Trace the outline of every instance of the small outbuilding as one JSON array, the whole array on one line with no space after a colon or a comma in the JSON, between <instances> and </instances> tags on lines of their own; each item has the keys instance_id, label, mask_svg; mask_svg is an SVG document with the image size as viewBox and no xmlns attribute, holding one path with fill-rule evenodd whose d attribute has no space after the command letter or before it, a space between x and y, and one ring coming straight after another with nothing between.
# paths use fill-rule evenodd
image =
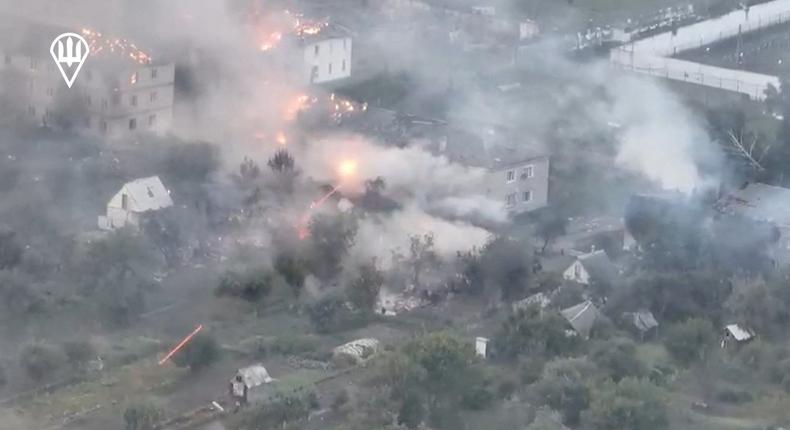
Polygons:
<instances>
[{"instance_id":1,"label":"small outbuilding","mask_svg":"<svg viewBox=\"0 0 790 430\"><path fill-rule=\"evenodd\" d=\"M562 316L568 321L574 332L585 339L589 339L592 328L599 315L598 309L590 301L586 301L560 311Z\"/></svg>"},{"instance_id":2,"label":"small outbuilding","mask_svg":"<svg viewBox=\"0 0 790 430\"><path fill-rule=\"evenodd\" d=\"M604 250L598 250L585 254L579 255L576 259L563 273L563 278L566 280L576 282L584 285L588 285L593 282L597 282L610 284L614 282L620 274L619 270L609 258Z\"/></svg>"},{"instance_id":3,"label":"small outbuilding","mask_svg":"<svg viewBox=\"0 0 790 430\"><path fill-rule=\"evenodd\" d=\"M168 191L158 176L152 176L134 180L125 184L121 188L107 203L106 215L99 216L98 223L100 228L106 230L112 230L128 226L138 227L144 215L173 206L173 202Z\"/></svg>"},{"instance_id":4,"label":"small outbuilding","mask_svg":"<svg viewBox=\"0 0 790 430\"><path fill-rule=\"evenodd\" d=\"M273 380L266 369L261 362L247 367L239 369L233 379L231 379L229 387L231 397L237 403L242 405L259 403L266 399L267 395L266 385L274 381Z\"/></svg>"},{"instance_id":5,"label":"small outbuilding","mask_svg":"<svg viewBox=\"0 0 790 430\"><path fill-rule=\"evenodd\" d=\"M358 364L368 359L378 352L379 348L379 341L372 338L361 338L336 347L333 351L333 360L337 363L341 363Z\"/></svg>"},{"instance_id":6,"label":"small outbuilding","mask_svg":"<svg viewBox=\"0 0 790 430\"><path fill-rule=\"evenodd\" d=\"M755 333L753 331L738 324L730 324L725 327L724 333L720 345L723 350L724 349L731 345L736 345L745 343L751 340L755 337Z\"/></svg>"}]
</instances>

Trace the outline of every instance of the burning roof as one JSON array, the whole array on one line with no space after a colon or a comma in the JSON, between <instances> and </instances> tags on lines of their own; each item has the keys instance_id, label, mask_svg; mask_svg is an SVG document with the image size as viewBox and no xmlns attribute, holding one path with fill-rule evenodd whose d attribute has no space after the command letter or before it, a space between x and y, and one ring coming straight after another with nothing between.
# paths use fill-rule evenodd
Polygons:
<instances>
[{"instance_id":1,"label":"burning roof","mask_svg":"<svg viewBox=\"0 0 790 430\"><path fill-rule=\"evenodd\" d=\"M261 51L267 51L272 49L278 45L286 35L292 36L303 39L308 37L317 35L329 26L328 19L320 19L320 20L305 18L301 13L286 10L279 12L264 13L260 11L251 12L250 19L258 46Z\"/></svg>"},{"instance_id":2,"label":"burning roof","mask_svg":"<svg viewBox=\"0 0 790 430\"><path fill-rule=\"evenodd\" d=\"M100 32L87 28L82 28L80 32L87 42L90 49L91 54L95 55L104 54L113 54L118 55L122 58L127 58L139 64L151 64L152 58L133 43L127 39L118 37L106 36Z\"/></svg>"}]
</instances>

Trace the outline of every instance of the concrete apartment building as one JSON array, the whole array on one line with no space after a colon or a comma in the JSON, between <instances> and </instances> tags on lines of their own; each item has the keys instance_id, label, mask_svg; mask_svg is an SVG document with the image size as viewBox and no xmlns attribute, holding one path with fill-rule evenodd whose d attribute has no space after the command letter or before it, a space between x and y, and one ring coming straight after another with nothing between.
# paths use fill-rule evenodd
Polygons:
<instances>
[{"instance_id":1,"label":"concrete apartment building","mask_svg":"<svg viewBox=\"0 0 790 430\"><path fill-rule=\"evenodd\" d=\"M517 140L516 136L490 128L483 131L481 136L450 129L446 140L439 144L439 153L446 156L452 161L471 166L484 168L487 172L480 187L486 196L502 203L511 215L528 212L544 207L548 204L549 155L537 150L533 147Z\"/></svg>"},{"instance_id":2,"label":"concrete apartment building","mask_svg":"<svg viewBox=\"0 0 790 430\"><path fill-rule=\"evenodd\" d=\"M303 72L307 83L320 84L344 79L351 76L352 38L336 32L329 32L324 35L323 32L304 40L304 67Z\"/></svg>"},{"instance_id":3,"label":"concrete apartment building","mask_svg":"<svg viewBox=\"0 0 790 430\"><path fill-rule=\"evenodd\" d=\"M67 87L49 52L51 41L61 33L74 30L39 24L17 22L0 28L0 84L3 89L2 97L13 101L18 120L41 126L79 129L113 138L123 138L139 132L164 132L171 126L174 92L174 64L131 57L126 51L104 49L99 52L91 52L71 88Z\"/></svg>"}]
</instances>

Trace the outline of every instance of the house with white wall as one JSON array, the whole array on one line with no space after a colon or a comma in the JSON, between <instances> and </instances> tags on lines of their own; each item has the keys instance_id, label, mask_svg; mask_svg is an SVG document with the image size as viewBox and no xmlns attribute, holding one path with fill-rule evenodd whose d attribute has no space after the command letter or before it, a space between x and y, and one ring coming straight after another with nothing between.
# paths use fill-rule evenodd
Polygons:
<instances>
[{"instance_id":1,"label":"house with white wall","mask_svg":"<svg viewBox=\"0 0 790 430\"><path fill-rule=\"evenodd\" d=\"M100 229L111 230L129 226L138 228L144 216L153 212L173 206L173 202L168 191L158 176L154 176L134 180L125 184L121 188L107 203L106 215L99 216L98 222Z\"/></svg>"}]
</instances>

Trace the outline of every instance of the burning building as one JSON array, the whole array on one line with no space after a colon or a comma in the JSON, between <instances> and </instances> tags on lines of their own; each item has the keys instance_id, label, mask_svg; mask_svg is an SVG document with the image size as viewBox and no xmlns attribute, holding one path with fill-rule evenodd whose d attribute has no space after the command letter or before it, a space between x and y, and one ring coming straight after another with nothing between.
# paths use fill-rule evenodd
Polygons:
<instances>
[{"instance_id":1,"label":"burning building","mask_svg":"<svg viewBox=\"0 0 790 430\"><path fill-rule=\"evenodd\" d=\"M138 132L164 132L171 125L174 93L174 64L155 60L126 39L105 36L99 32L84 28L77 30L17 21L0 29L0 34L4 35L0 44L3 61L0 65L0 76L4 90L3 96L16 101L19 116L31 124L43 126L85 130L113 138L122 138ZM66 86L49 53L50 44L56 36L68 31L81 34L88 42L90 54L71 88Z\"/></svg>"}]
</instances>

